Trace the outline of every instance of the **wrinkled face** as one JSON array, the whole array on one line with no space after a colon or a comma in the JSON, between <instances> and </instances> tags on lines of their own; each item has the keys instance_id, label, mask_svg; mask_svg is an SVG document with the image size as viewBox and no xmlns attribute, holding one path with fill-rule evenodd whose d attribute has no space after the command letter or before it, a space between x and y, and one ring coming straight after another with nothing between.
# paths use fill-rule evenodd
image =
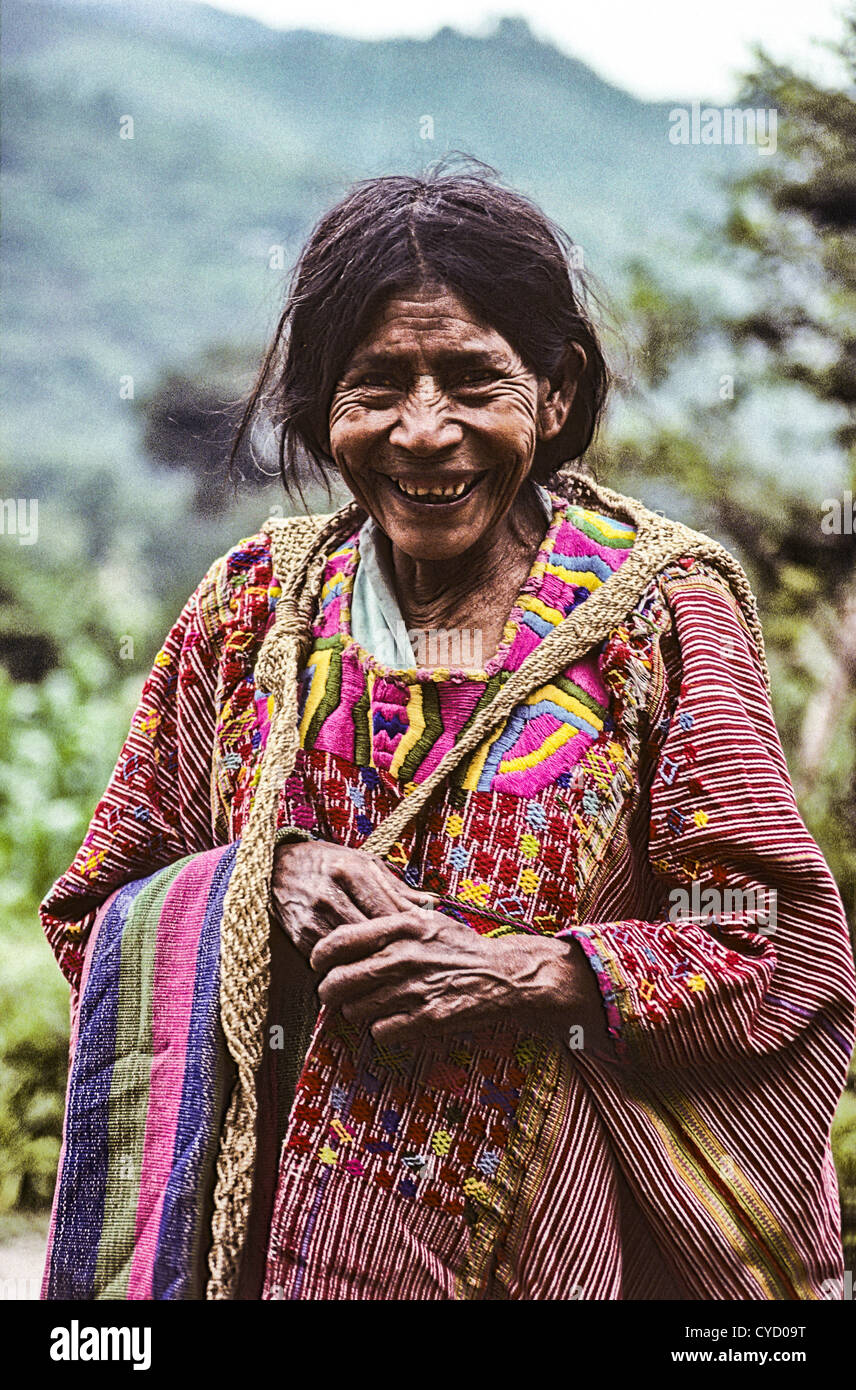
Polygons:
<instances>
[{"instance_id":1,"label":"wrinkled face","mask_svg":"<svg viewBox=\"0 0 856 1390\"><path fill-rule=\"evenodd\" d=\"M509 510L531 468L537 441L546 432L542 406L550 387L527 368L509 343L493 328L480 321L451 291L438 286L403 293L387 302L364 340L357 346L335 390L329 416L331 454L350 490L400 550L416 559L441 559L462 554L495 528Z\"/></svg>"}]
</instances>

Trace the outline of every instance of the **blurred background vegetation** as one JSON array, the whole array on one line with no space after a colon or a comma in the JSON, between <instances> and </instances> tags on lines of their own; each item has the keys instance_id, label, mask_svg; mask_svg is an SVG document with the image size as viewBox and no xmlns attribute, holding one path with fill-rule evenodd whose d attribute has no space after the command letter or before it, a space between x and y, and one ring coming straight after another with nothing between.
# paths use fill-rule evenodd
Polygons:
<instances>
[{"instance_id":1,"label":"blurred background vegetation","mask_svg":"<svg viewBox=\"0 0 856 1390\"><path fill-rule=\"evenodd\" d=\"M204 7L6 1L4 8L4 428L0 498L38 502L38 541L29 545L6 507L0 537L0 1211L37 1210L49 1202L58 1155L67 1049L67 990L38 931L37 903L73 856L110 772L146 673L166 630L214 557L254 530L282 498L274 480L249 466L237 493L223 478L227 440L281 303L286 274L312 221L358 176L420 167L451 149L472 152L537 200L569 231L604 290L604 325L621 384L593 461L603 480L721 539L746 566L759 598L772 668L776 714L804 818L835 871L852 925L856 919L856 553L852 508L856 459L856 26L843 22L840 90L822 91L758 51L733 104L777 109L778 150L669 143L669 105L639 101L531 35L523 20L504 19L486 39L443 29L429 41L362 42L325 34L283 33ZM856 1264L856 1076L852 1073L833 1131L851 1270Z\"/></svg>"}]
</instances>

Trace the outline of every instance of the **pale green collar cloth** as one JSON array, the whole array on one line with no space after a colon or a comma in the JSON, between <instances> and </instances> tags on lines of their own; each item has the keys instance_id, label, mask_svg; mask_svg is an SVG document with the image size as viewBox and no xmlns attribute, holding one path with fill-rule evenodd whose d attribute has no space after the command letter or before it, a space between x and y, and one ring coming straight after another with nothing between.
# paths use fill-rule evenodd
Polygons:
<instances>
[{"instance_id":1,"label":"pale green collar cloth","mask_svg":"<svg viewBox=\"0 0 856 1390\"><path fill-rule=\"evenodd\" d=\"M385 546L378 544L378 537L382 535L374 519L369 517L360 530L358 540L359 555L351 601L351 635L358 644L383 664L397 670L415 669L418 664L396 597L394 579L386 560ZM548 519L552 519L552 504L549 492L539 485L534 484Z\"/></svg>"}]
</instances>

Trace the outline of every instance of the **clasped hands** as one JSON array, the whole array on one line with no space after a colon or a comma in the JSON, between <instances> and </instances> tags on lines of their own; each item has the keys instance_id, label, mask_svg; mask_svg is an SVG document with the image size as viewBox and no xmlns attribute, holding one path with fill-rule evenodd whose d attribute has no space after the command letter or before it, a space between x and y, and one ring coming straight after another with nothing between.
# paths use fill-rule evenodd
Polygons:
<instances>
[{"instance_id":1,"label":"clasped hands","mask_svg":"<svg viewBox=\"0 0 856 1390\"><path fill-rule=\"evenodd\" d=\"M368 1025L377 1042L402 1043L445 1032L459 1033L501 1021L561 1035L590 1012L594 997L599 1011L599 995L576 943L523 933L489 939L435 909L432 897L400 880L379 856L321 841L280 844L276 850L271 885L273 917L319 976L318 995L323 1005L355 1023Z\"/></svg>"}]
</instances>

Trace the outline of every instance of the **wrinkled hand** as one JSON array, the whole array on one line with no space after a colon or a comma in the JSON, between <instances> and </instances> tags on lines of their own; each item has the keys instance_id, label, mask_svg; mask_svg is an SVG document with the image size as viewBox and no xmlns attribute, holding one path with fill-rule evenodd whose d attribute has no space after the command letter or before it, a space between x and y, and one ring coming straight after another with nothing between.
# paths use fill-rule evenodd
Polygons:
<instances>
[{"instance_id":1,"label":"wrinkled hand","mask_svg":"<svg viewBox=\"0 0 856 1390\"><path fill-rule=\"evenodd\" d=\"M310 956L311 967L323 975L317 995L330 1010L340 1010L348 1021L369 1024L375 1039L398 1043L444 1032L458 1033L500 1021L559 1033L585 1012L588 967L577 960L575 943L522 934L489 939L437 911L412 907L394 914L344 925L317 943ZM595 985L595 1008L602 1013L598 991Z\"/></svg>"},{"instance_id":2,"label":"wrinkled hand","mask_svg":"<svg viewBox=\"0 0 856 1390\"><path fill-rule=\"evenodd\" d=\"M271 885L271 903L274 917L301 954L308 958L314 946L328 933L343 923L359 922L403 911L432 900L424 892L414 889L397 877L379 856L322 841L280 844L276 849Z\"/></svg>"}]
</instances>

